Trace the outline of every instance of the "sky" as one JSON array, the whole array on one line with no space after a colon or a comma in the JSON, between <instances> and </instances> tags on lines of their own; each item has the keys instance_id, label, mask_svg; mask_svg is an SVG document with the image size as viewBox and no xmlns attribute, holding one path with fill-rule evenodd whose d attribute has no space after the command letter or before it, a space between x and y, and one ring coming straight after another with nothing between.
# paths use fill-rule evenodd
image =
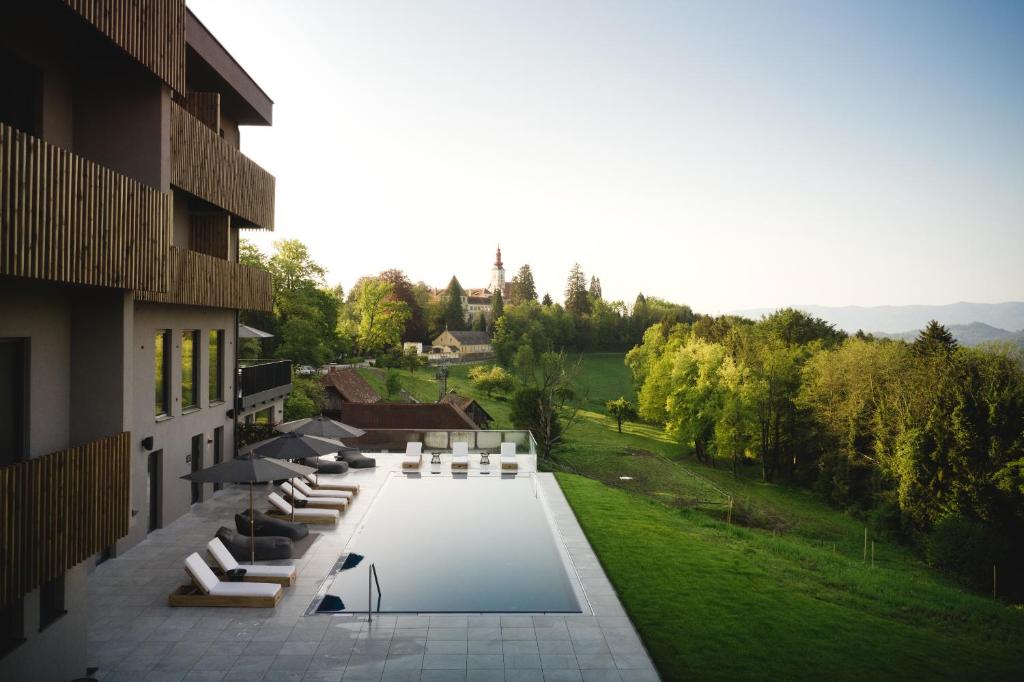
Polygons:
<instances>
[{"instance_id":1,"label":"sky","mask_svg":"<svg viewBox=\"0 0 1024 682\"><path fill-rule=\"evenodd\" d=\"M560 301L573 262L601 280L605 298L632 302L639 291L690 305L703 313L792 304L887 305L1024 300L1024 3L977 1L831 2L522 0L503 2L428 0L188 0L188 5L274 101L274 126L242 128L242 151L277 177L276 232L246 234L268 252L275 239L300 239L346 290L361 276L397 266L413 280L443 287L454 273L466 287L487 286L497 243L502 247L507 277L529 262L540 290Z\"/></svg>"}]
</instances>

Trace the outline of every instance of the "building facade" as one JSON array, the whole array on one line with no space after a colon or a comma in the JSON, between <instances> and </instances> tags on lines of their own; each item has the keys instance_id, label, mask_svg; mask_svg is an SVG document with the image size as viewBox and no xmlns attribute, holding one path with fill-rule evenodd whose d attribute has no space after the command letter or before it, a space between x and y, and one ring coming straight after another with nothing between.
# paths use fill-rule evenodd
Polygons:
<instances>
[{"instance_id":1,"label":"building facade","mask_svg":"<svg viewBox=\"0 0 1024 682\"><path fill-rule=\"evenodd\" d=\"M236 364L238 309L270 310L270 273L238 264L239 230L274 228L274 178L238 150L241 126L271 124L272 102L180 0L138 0L129 4L78 0L25 0L8 3L0 27L0 627L0 679L67 680L86 675L85 575L97 562L133 546L213 493L212 485L192 485L179 477L233 455L235 424L245 393ZM291 381L279 372L247 386L249 392L274 391Z\"/></svg>"},{"instance_id":2,"label":"building facade","mask_svg":"<svg viewBox=\"0 0 1024 682\"><path fill-rule=\"evenodd\" d=\"M501 291L503 298L507 300L509 296L509 284L506 280L506 273L503 264L500 246L496 250L495 260L492 267L488 286L476 288L463 288L462 304L464 316L470 324L482 314L488 322L492 321L492 301L495 291ZM445 295L447 289L432 289L431 292L436 300Z\"/></svg>"},{"instance_id":3,"label":"building facade","mask_svg":"<svg viewBox=\"0 0 1024 682\"><path fill-rule=\"evenodd\" d=\"M434 349L441 353L456 353L458 358L463 360L472 359L486 359L494 355L490 337L486 332L472 331L454 331L446 330L433 340L432 344Z\"/></svg>"}]
</instances>

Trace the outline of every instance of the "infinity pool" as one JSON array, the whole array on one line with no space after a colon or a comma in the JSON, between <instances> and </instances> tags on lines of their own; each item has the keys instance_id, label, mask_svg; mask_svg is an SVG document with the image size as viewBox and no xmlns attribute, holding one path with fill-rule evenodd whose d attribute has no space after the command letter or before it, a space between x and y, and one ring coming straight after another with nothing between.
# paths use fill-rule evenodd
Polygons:
<instances>
[{"instance_id":1,"label":"infinity pool","mask_svg":"<svg viewBox=\"0 0 1024 682\"><path fill-rule=\"evenodd\" d=\"M458 612L580 612L580 604L553 528L532 476L522 475L511 478L476 476L454 478L447 476L408 477L395 474L384 486L346 550L366 557L358 565L335 574L325 593L341 598L344 612L367 611L369 565L375 563L380 585L380 611L393 613ZM376 587L372 605L377 612Z\"/></svg>"}]
</instances>

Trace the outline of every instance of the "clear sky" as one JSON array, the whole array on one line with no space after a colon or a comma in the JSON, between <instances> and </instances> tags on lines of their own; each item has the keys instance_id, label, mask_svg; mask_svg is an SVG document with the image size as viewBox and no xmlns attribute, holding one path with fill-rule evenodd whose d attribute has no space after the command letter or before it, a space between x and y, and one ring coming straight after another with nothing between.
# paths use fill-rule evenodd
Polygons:
<instances>
[{"instance_id":1,"label":"clear sky","mask_svg":"<svg viewBox=\"0 0 1024 682\"><path fill-rule=\"evenodd\" d=\"M531 264L540 289L559 299L573 261L602 280L605 297L632 301L640 290L711 312L799 303L870 305L1024 300L1024 2L978 1L672 2L364 0L189 0L188 5L275 101L273 128L243 128L242 150L277 177L276 233L248 233L266 250L275 238L300 238L346 291L359 276L398 266L413 279L442 287L454 273L465 286L486 286L496 243L500 241L509 277L523 262Z\"/></svg>"}]
</instances>

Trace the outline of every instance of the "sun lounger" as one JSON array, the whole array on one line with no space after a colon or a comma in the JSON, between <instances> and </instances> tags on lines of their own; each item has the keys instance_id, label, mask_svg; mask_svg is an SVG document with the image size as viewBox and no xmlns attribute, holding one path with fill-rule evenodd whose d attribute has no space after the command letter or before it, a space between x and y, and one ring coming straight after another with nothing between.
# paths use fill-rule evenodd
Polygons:
<instances>
[{"instance_id":1,"label":"sun lounger","mask_svg":"<svg viewBox=\"0 0 1024 682\"><path fill-rule=\"evenodd\" d=\"M305 508L330 509L335 509L339 511L344 511L348 504L349 498L345 497L322 497L312 498L308 497L298 490L292 487L290 483L286 481L281 484L280 489L294 502L298 501L305 502Z\"/></svg>"},{"instance_id":2,"label":"sun lounger","mask_svg":"<svg viewBox=\"0 0 1024 682\"><path fill-rule=\"evenodd\" d=\"M351 492L353 495L357 495L360 489L359 484L347 483L342 483L328 480L315 474L307 474L305 477L306 480L314 489L332 491L330 490L338 490Z\"/></svg>"},{"instance_id":3,"label":"sun lounger","mask_svg":"<svg viewBox=\"0 0 1024 682\"><path fill-rule=\"evenodd\" d=\"M294 585L296 577L296 570L294 565L261 565L249 564L242 566L237 562L220 539L215 537L207 543L207 551L225 575L230 570L242 568L246 571L242 581L249 582L256 582L273 583L288 586Z\"/></svg>"},{"instance_id":4,"label":"sun lounger","mask_svg":"<svg viewBox=\"0 0 1024 682\"><path fill-rule=\"evenodd\" d=\"M309 524L335 525L340 517L340 511L329 509L294 508L294 519ZM294 507L275 492L268 494L268 499L274 508L267 512L268 516L291 520Z\"/></svg>"},{"instance_id":5,"label":"sun lounger","mask_svg":"<svg viewBox=\"0 0 1024 682\"><path fill-rule=\"evenodd\" d=\"M469 466L469 460L468 443L464 442L455 442L453 445L453 450L451 466L451 470L468 470Z\"/></svg>"},{"instance_id":6,"label":"sun lounger","mask_svg":"<svg viewBox=\"0 0 1024 682\"><path fill-rule=\"evenodd\" d=\"M422 461L422 442L411 442L407 444L405 456L402 458L402 471L417 470L420 468Z\"/></svg>"},{"instance_id":7,"label":"sun lounger","mask_svg":"<svg viewBox=\"0 0 1024 682\"><path fill-rule=\"evenodd\" d=\"M518 471L518 461L516 455L516 444L509 442L501 442L500 461L502 471Z\"/></svg>"},{"instance_id":8,"label":"sun lounger","mask_svg":"<svg viewBox=\"0 0 1024 682\"><path fill-rule=\"evenodd\" d=\"M289 482L296 490L307 497L315 499L320 498L343 498L350 501L353 495L351 492L342 490L323 490L315 489L308 484L301 478L296 478Z\"/></svg>"},{"instance_id":9,"label":"sun lounger","mask_svg":"<svg viewBox=\"0 0 1024 682\"><path fill-rule=\"evenodd\" d=\"M168 597L169 606L250 607L275 607L281 599L283 590L280 584L245 582L227 582L219 580L212 570L202 559L198 553L193 553L185 559L185 570L193 581L193 585L179 587Z\"/></svg>"}]
</instances>

